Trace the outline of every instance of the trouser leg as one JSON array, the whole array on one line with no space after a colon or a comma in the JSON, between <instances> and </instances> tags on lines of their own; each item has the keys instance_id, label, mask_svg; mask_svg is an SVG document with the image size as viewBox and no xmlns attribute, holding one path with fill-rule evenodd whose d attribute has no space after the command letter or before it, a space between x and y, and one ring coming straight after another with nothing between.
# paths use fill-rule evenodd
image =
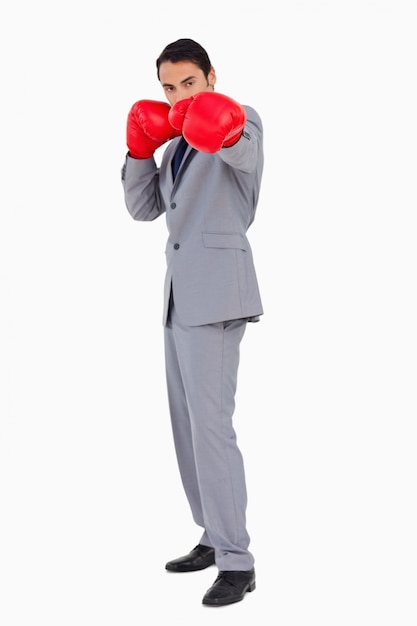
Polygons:
<instances>
[{"instance_id":1,"label":"trouser leg","mask_svg":"<svg viewBox=\"0 0 417 626\"><path fill-rule=\"evenodd\" d=\"M181 324L173 307L171 312L170 325L165 332L166 361L168 392L174 438L179 467L184 487L195 521L206 530L201 542L214 547L216 552L216 563L220 569L245 570L253 566L254 559L248 549L249 537L246 528L246 513L247 499L243 459L237 441L232 419L235 406L235 397L239 359L239 347L246 328L246 321L239 320L223 323L192 327Z\"/></svg>"}]
</instances>

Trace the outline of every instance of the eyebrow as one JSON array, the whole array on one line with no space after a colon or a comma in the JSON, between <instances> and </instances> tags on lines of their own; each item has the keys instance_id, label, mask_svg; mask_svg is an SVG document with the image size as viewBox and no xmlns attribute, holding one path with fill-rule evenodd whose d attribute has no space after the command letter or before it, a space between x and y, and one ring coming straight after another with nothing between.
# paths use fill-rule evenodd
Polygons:
<instances>
[{"instance_id":1,"label":"eyebrow","mask_svg":"<svg viewBox=\"0 0 417 626\"><path fill-rule=\"evenodd\" d=\"M193 75L190 76L184 79L179 83L182 84L183 84L191 80L192 79L196 79L197 77ZM169 83L162 83L162 86L165 87L173 87L175 86Z\"/></svg>"}]
</instances>

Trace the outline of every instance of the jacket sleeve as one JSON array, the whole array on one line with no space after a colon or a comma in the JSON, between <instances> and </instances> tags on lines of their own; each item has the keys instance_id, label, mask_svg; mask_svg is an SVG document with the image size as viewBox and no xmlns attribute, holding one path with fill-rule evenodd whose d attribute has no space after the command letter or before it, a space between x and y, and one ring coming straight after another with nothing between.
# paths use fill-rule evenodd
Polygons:
<instances>
[{"instance_id":1,"label":"jacket sleeve","mask_svg":"<svg viewBox=\"0 0 417 626\"><path fill-rule=\"evenodd\" d=\"M121 173L122 184L124 191L125 203L128 210L133 219L141 221L151 221L157 218L165 212L159 190L159 170L153 157L146 159L134 159L127 154Z\"/></svg>"},{"instance_id":2,"label":"jacket sleeve","mask_svg":"<svg viewBox=\"0 0 417 626\"><path fill-rule=\"evenodd\" d=\"M248 173L253 172L257 167L260 160L263 160L263 129L262 122L257 112L249 106L244 106L247 116L247 120L240 139L232 146L223 148L218 153L221 159L230 166L238 170Z\"/></svg>"}]
</instances>

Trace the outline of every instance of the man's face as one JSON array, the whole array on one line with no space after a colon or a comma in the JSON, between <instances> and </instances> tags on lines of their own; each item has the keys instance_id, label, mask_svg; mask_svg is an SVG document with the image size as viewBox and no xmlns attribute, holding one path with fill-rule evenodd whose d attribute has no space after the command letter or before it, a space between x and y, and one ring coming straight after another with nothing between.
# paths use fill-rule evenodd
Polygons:
<instances>
[{"instance_id":1,"label":"man's face","mask_svg":"<svg viewBox=\"0 0 417 626\"><path fill-rule=\"evenodd\" d=\"M202 70L194 63L188 61L175 62L165 62L160 65L159 72L159 78L167 99L172 107L178 101L192 96L202 91L213 91L216 80L215 72L212 67L207 79Z\"/></svg>"}]
</instances>

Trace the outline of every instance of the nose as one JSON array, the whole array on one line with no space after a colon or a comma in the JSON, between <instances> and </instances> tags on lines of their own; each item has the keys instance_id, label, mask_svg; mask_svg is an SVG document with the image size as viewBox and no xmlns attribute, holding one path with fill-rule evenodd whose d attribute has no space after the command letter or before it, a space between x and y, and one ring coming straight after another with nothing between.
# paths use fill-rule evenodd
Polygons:
<instances>
[{"instance_id":1,"label":"nose","mask_svg":"<svg viewBox=\"0 0 417 626\"><path fill-rule=\"evenodd\" d=\"M175 94L175 102L179 101L186 98L187 96L188 98L190 94L188 93L186 93L185 89L177 89L176 93Z\"/></svg>"}]
</instances>

